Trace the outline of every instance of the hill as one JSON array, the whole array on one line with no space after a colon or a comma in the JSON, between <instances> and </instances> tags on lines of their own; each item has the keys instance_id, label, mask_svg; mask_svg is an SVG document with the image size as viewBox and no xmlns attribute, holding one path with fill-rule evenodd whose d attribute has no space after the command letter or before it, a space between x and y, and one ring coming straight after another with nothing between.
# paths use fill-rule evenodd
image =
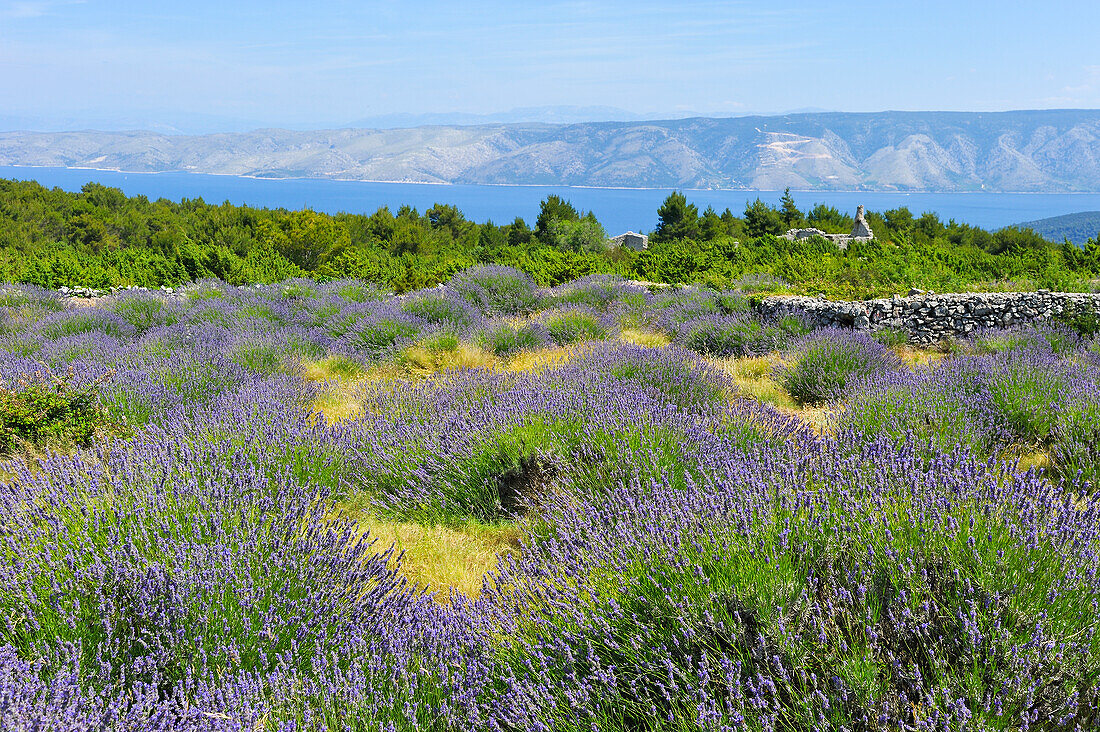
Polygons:
<instances>
[{"instance_id":1,"label":"hill","mask_svg":"<svg viewBox=\"0 0 1100 732\"><path fill-rule=\"evenodd\" d=\"M1015 225L1021 228L1031 228L1048 240L1059 241L1066 239L1075 244L1082 245L1088 240L1100 235L1100 211L1087 211L1046 218L1022 223Z\"/></svg>"},{"instance_id":2,"label":"hill","mask_svg":"<svg viewBox=\"0 0 1100 732\"><path fill-rule=\"evenodd\" d=\"M347 129L304 132L274 129L207 135L169 135L152 132L0 132L0 165L83 167L139 172L182 171L280 178L296 177L409 182L699 188L949 191L1100 191L1100 110L1038 110L994 113L936 112L825 113L746 117L560 124L490 124L471 126L427 126L404 129Z\"/></svg>"}]
</instances>

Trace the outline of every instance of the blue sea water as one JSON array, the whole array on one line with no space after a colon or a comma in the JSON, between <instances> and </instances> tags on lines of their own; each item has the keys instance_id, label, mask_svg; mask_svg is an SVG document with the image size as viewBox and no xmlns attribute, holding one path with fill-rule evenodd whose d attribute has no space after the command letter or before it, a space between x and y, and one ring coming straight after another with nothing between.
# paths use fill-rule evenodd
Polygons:
<instances>
[{"instance_id":1,"label":"blue sea water","mask_svg":"<svg viewBox=\"0 0 1100 732\"><path fill-rule=\"evenodd\" d=\"M91 181L119 188L129 195L144 195L152 199L201 198L209 203L229 202L259 207L308 208L329 213L372 213L383 205L394 211L406 204L422 211L436 203L455 204L471 221L507 223L520 216L533 226L542 199L553 193L570 200L578 209L592 210L611 235L630 230L648 232L657 225L656 211L671 189L616 189L550 186L445 185L297 179L275 180L179 172L159 173L126 173L80 169L0 166L0 178L35 180L44 185L74 191ZM906 205L915 214L933 210L945 221L951 219L990 229L1062 214L1100 210L1100 193L928 193L791 191L796 203L805 210L821 202L852 213L860 202L874 212ZM701 210L712 205L719 213L727 207L740 216L747 202L757 197L776 205L783 193L776 191L719 190L687 190L684 195Z\"/></svg>"}]
</instances>

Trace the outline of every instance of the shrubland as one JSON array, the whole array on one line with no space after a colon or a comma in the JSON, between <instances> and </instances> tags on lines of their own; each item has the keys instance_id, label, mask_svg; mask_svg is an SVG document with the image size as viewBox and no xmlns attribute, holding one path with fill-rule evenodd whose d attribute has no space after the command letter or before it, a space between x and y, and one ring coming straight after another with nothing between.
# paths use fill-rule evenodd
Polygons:
<instances>
[{"instance_id":1,"label":"shrubland","mask_svg":"<svg viewBox=\"0 0 1100 732\"><path fill-rule=\"evenodd\" d=\"M467 269L434 286L391 297L365 282L296 280L247 288L207 279L170 296L126 292L77 309L32 286L4 286L0 311L0 418L9 430L39 397L57 410L33 410L38 431L11 443L0 467L0 717L13 729L356 730L803 730L1089 730L1100 726L1100 452L1100 347L1091 335L1058 324L973 334L944 353L918 354L896 340L756 319L741 290L647 289L617 276L591 276L547 289L527 273L497 265Z\"/></svg>"},{"instance_id":2,"label":"shrubland","mask_svg":"<svg viewBox=\"0 0 1100 732\"><path fill-rule=\"evenodd\" d=\"M456 207L439 203L422 212L409 207L364 214L259 209L187 198L180 202L125 196L120 190L89 183L78 193L47 189L33 182L0 181L0 280L50 287L172 286L214 278L236 285L279 282L294 278L322 281L355 278L392 291L409 292L445 282L455 273L480 265L501 265L521 270L541 286L555 286L597 273L650 282L705 285L717 289L742 289L757 293L786 292L855 299L905 292L911 287L943 292L976 289L1090 289L1100 273L1100 236L1080 248L1061 242L1049 242L1028 229L1007 228L992 232L953 221L943 223L933 212L915 216L905 208L867 214L877 238L842 250L822 237L794 242L776 237L789 226L814 226L828 232L848 232L852 218L822 203L803 213L791 204L779 212L758 200L746 203L743 213L699 211L676 192L655 213L656 226L647 251L607 250L607 234L594 218L554 195L544 200L533 228L520 218L506 224L470 222Z\"/></svg>"}]
</instances>

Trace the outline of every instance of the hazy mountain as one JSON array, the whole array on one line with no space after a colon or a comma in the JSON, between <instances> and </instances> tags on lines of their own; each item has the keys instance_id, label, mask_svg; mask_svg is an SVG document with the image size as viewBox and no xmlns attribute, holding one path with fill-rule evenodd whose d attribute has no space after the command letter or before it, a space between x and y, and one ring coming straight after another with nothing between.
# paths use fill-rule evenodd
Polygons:
<instances>
[{"instance_id":1,"label":"hazy mountain","mask_svg":"<svg viewBox=\"0 0 1100 732\"><path fill-rule=\"evenodd\" d=\"M432 125L463 126L491 124L534 123L567 124L600 121L631 121L646 120L646 116L619 108L606 106L545 106L541 107L516 108L508 111L488 114L476 114L459 112L418 114L403 113L373 116L357 120L341 127L384 129L407 128ZM674 115L678 118L699 115Z\"/></svg>"},{"instance_id":2,"label":"hazy mountain","mask_svg":"<svg viewBox=\"0 0 1100 732\"><path fill-rule=\"evenodd\" d=\"M185 171L270 177L310 177L378 181L708 188L969 191L1100 191L1100 110L1045 110L992 113L928 112L818 113L722 118L544 124L529 123L425 126L401 129L343 129L316 131L263 130L194 136L139 132L0 133L0 165L87 167L131 171Z\"/></svg>"},{"instance_id":3,"label":"hazy mountain","mask_svg":"<svg viewBox=\"0 0 1100 732\"><path fill-rule=\"evenodd\" d=\"M1016 224L1019 228L1031 228L1049 240L1060 241L1067 239L1074 244L1083 245L1087 240L1100 236L1100 211L1087 211L1052 217Z\"/></svg>"},{"instance_id":4,"label":"hazy mountain","mask_svg":"<svg viewBox=\"0 0 1100 732\"><path fill-rule=\"evenodd\" d=\"M56 132L77 130L100 131L126 131L141 130L173 135L182 134L207 134L217 132L243 132L264 126L255 120L220 115L158 110L150 110L142 112L116 113L100 110L88 110L58 115L44 115L27 113L7 112L0 113L0 131L23 131Z\"/></svg>"}]
</instances>

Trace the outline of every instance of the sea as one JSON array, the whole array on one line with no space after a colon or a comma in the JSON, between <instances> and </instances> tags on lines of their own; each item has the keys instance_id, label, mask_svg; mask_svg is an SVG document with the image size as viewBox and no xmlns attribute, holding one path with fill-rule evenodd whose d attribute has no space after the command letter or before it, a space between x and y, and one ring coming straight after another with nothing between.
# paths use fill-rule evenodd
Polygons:
<instances>
[{"instance_id":1,"label":"sea","mask_svg":"<svg viewBox=\"0 0 1100 732\"><path fill-rule=\"evenodd\" d=\"M456 205L470 221L510 223L518 216L533 226L541 202L548 194L560 195L582 211L592 211L610 234L651 231L657 225L657 209L673 188L648 189L548 186L428 184L298 179L269 179L181 172L135 173L71 168L0 166L0 178L37 181L43 185L76 192L89 181L121 189L128 195L176 201L200 198L208 203L228 203L295 210L306 208L328 213L372 213L384 205L395 211L405 204L423 211L437 203ZM799 207L805 211L820 202L852 214L860 203L872 212L907 206L916 216L931 210L944 221L953 220L989 229L1071 213L1100 210L1100 193L919 193L810 190L790 192ZM758 197L768 203L778 205L782 191L730 190L683 190L686 197L702 211L709 205L719 212L728 207L739 216L748 202Z\"/></svg>"}]
</instances>

